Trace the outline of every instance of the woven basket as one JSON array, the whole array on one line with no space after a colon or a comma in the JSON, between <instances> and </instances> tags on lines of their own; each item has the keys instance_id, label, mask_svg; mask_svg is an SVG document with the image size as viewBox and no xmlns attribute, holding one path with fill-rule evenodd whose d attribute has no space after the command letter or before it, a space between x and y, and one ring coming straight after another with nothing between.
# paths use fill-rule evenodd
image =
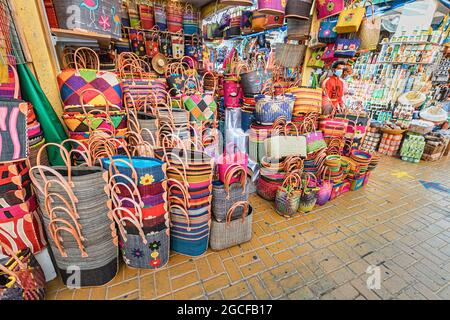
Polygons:
<instances>
[{"instance_id":1,"label":"woven basket","mask_svg":"<svg viewBox=\"0 0 450 320\"><path fill-rule=\"evenodd\" d=\"M250 241L252 236L253 209L249 203L245 201L241 201L233 204L226 215L227 219L223 222L219 222L213 219L211 225L211 234L210 243L211 249L218 251L221 250ZM243 207L244 213L238 218L233 216L237 207Z\"/></svg>"}]
</instances>

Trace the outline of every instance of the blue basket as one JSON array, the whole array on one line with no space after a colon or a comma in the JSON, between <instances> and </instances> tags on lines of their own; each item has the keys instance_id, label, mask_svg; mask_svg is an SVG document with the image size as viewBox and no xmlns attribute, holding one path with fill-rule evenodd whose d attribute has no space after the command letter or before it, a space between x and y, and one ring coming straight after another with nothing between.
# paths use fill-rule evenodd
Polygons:
<instances>
[{"instance_id":1,"label":"blue basket","mask_svg":"<svg viewBox=\"0 0 450 320\"><path fill-rule=\"evenodd\" d=\"M160 182L166 179L165 168L163 167L164 163L163 161L154 158L146 157L132 157L131 164L138 176L138 183L143 185L155 183ZM120 173L131 178L132 176L132 169L121 161L115 163L117 168ZM109 158L102 158L101 161L102 165L105 170L109 170L111 162ZM130 159L126 156L113 156L112 159L115 160L122 160L130 164ZM122 182L126 183L127 182L124 178ZM120 178L115 180L119 182Z\"/></svg>"},{"instance_id":2,"label":"blue basket","mask_svg":"<svg viewBox=\"0 0 450 320\"><path fill-rule=\"evenodd\" d=\"M290 122L292 119L292 113L295 99L294 95L290 94L286 94L274 97L260 94L255 97L256 104L255 109L255 120L259 123L263 125L271 125L277 118L281 117L285 117L287 122Z\"/></svg>"},{"instance_id":3,"label":"blue basket","mask_svg":"<svg viewBox=\"0 0 450 320\"><path fill-rule=\"evenodd\" d=\"M206 235L204 238L196 240L190 240L182 239L176 236L171 235L171 250L178 253L185 255L192 256L199 256L203 254L207 251L209 242L209 235Z\"/></svg>"}]
</instances>

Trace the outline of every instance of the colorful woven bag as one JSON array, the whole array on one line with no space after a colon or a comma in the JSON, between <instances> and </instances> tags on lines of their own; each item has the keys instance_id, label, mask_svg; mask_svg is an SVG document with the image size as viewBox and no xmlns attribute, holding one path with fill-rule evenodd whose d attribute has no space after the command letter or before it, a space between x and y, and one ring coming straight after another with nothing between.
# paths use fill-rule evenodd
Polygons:
<instances>
[{"instance_id":1,"label":"colorful woven bag","mask_svg":"<svg viewBox=\"0 0 450 320\"><path fill-rule=\"evenodd\" d=\"M216 119L217 107L218 107L213 94L215 90L211 93L201 92L198 83L198 81L190 77L189 80L185 82L184 93L182 96L182 102L185 109L189 111L190 115L190 121L200 122L203 121L214 120ZM189 82L196 82L197 84L195 89L188 89L187 87ZM204 83L205 76L209 73L207 72L203 77L202 82Z\"/></svg>"},{"instance_id":2,"label":"colorful woven bag","mask_svg":"<svg viewBox=\"0 0 450 320\"><path fill-rule=\"evenodd\" d=\"M337 22L337 18L332 18L321 21L318 33L318 40L323 43L334 43L337 37L336 26Z\"/></svg>"},{"instance_id":3,"label":"colorful woven bag","mask_svg":"<svg viewBox=\"0 0 450 320\"><path fill-rule=\"evenodd\" d=\"M80 100L81 93L87 89L95 89L105 96L108 102L121 108L122 106L122 90L121 83L116 74L105 71L100 71L100 62L96 53L91 49L83 47L77 49L74 55L75 69L67 69L62 71L57 78L61 96L64 106L73 105L78 105ZM104 103L103 97L99 94L92 91L90 94L85 96L85 103L95 106ZM96 57L96 69L92 69L80 68L80 66L87 66L86 57L86 53Z\"/></svg>"},{"instance_id":4,"label":"colorful woven bag","mask_svg":"<svg viewBox=\"0 0 450 320\"><path fill-rule=\"evenodd\" d=\"M284 14L286 5L286 0L258 0L258 10L263 13L268 14L277 15Z\"/></svg>"},{"instance_id":5,"label":"colorful woven bag","mask_svg":"<svg viewBox=\"0 0 450 320\"><path fill-rule=\"evenodd\" d=\"M321 0L316 2L317 18L320 19L339 14L344 8L344 0Z\"/></svg>"},{"instance_id":6,"label":"colorful woven bag","mask_svg":"<svg viewBox=\"0 0 450 320\"><path fill-rule=\"evenodd\" d=\"M359 28L364 17L366 12L365 6L366 0L362 6L356 6L356 2L353 2L351 7L347 8L340 12L336 27L336 32L341 34L342 33L351 33L358 32Z\"/></svg>"}]
</instances>

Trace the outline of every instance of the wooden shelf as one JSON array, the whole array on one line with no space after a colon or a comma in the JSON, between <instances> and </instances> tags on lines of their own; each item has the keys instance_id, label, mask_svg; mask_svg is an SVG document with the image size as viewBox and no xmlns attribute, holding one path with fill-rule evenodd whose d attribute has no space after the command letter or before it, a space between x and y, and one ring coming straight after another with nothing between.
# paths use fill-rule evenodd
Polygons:
<instances>
[{"instance_id":1,"label":"wooden shelf","mask_svg":"<svg viewBox=\"0 0 450 320\"><path fill-rule=\"evenodd\" d=\"M98 42L100 46L105 47L109 45L112 40L111 36L83 30L79 29L70 30L68 29L51 28L51 32L58 38L56 42L68 42L72 39L90 40L94 40Z\"/></svg>"}]
</instances>

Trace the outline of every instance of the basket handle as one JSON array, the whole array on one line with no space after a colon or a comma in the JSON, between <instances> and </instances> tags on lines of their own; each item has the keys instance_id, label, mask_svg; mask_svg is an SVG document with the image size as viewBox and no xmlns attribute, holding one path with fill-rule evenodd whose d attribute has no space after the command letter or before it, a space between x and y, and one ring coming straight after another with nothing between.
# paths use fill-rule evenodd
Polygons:
<instances>
[{"instance_id":1,"label":"basket handle","mask_svg":"<svg viewBox=\"0 0 450 320\"><path fill-rule=\"evenodd\" d=\"M225 172L224 176L225 176L224 186L226 193L227 191L227 195L226 199L229 200L230 198L230 182L233 177L237 174L241 173L241 176L240 181L243 191L242 189L242 194L245 194L246 190L247 178L247 173L245 168L241 165L234 164L229 166L228 166Z\"/></svg>"},{"instance_id":2,"label":"basket handle","mask_svg":"<svg viewBox=\"0 0 450 320\"><path fill-rule=\"evenodd\" d=\"M231 222L231 219L233 214L238 207L243 207L244 211L242 217L242 223L246 222L245 221L245 219L249 212L249 202L247 201L238 201L231 206L227 213L226 218L226 222L228 226Z\"/></svg>"}]
</instances>

